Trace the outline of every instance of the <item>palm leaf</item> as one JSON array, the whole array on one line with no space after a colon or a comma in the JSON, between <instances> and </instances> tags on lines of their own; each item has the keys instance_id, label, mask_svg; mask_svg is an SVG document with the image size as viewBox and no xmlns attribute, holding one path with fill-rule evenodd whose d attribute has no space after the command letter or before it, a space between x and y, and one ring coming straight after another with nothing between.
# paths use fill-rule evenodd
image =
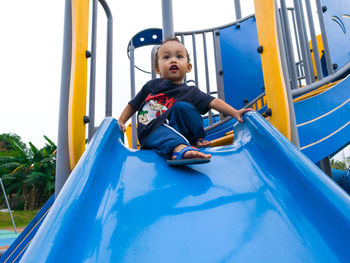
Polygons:
<instances>
[{"instance_id":1,"label":"palm leaf","mask_svg":"<svg viewBox=\"0 0 350 263\"><path fill-rule=\"evenodd\" d=\"M7 162L9 162L15 160L15 157L11 156L0 156L0 163Z\"/></svg>"},{"instance_id":2,"label":"palm leaf","mask_svg":"<svg viewBox=\"0 0 350 263\"><path fill-rule=\"evenodd\" d=\"M30 147L34 155L39 151L32 143L33 142L29 142Z\"/></svg>"},{"instance_id":3,"label":"palm leaf","mask_svg":"<svg viewBox=\"0 0 350 263\"><path fill-rule=\"evenodd\" d=\"M2 164L0 165L0 169L15 169L19 167L20 167L20 163L14 162L10 162L8 163Z\"/></svg>"},{"instance_id":4,"label":"palm leaf","mask_svg":"<svg viewBox=\"0 0 350 263\"><path fill-rule=\"evenodd\" d=\"M50 146L55 147L56 149L56 147L55 143L50 140L45 134L44 137L48 142L49 142Z\"/></svg>"},{"instance_id":5,"label":"palm leaf","mask_svg":"<svg viewBox=\"0 0 350 263\"><path fill-rule=\"evenodd\" d=\"M25 150L25 149L22 148L17 142L12 139L11 138L10 142L13 147L18 154L24 156L28 155L27 154Z\"/></svg>"}]
</instances>

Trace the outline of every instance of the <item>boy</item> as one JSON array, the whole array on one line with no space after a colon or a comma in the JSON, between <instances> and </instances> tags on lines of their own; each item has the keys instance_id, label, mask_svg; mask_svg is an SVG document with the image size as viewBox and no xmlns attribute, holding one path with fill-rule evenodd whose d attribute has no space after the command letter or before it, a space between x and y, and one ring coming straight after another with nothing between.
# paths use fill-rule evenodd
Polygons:
<instances>
[{"instance_id":1,"label":"boy","mask_svg":"<svg viewBox=\"0 0 350 263\"><path fill-rule=\"evenodd\" d=\"M222 100L211 96L204 93L194 86L188 86L182 82L186 73L190 72L192 68L187 50L181 42L175 37L169 38L160 45L155 56L155 71L161 78L152 80L145 84L141 91L127 104L118 121L120 128L125 132L125 124L138 109L138 138L143 149L151 149L163 156L168 157L168 164L188 164L209 162L211 154L204 154L191 145L202 147L210 145L210 142L203 140L205 136L201 114L206 114L210 109L214 109L222 113L233 117L242 123L242 114L253 109L246 109L236 110Z\"/></svg>"}]
</instances>

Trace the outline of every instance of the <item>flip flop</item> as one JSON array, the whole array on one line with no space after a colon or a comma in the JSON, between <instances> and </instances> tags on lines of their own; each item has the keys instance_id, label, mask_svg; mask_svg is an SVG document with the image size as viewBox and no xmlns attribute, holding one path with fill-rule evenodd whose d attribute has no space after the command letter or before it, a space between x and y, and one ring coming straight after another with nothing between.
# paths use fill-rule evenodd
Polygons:
<instances>
[{"instance_id":1,"label":"flip flop","mask_svg":"<svg viewBox=\"0 0 350 263\"><path fill-rule=\"evenodd\" d=\"M175 160L167 160L167 163L170 165L182 165L197 164L201 164L210 162L210 158L189 158L183 159L183 155L188 151L199 151L200 150L192 146L189 146L184 148L179 152L175 152L172 154L176 156Z\"/></svg>"}]
</instances>

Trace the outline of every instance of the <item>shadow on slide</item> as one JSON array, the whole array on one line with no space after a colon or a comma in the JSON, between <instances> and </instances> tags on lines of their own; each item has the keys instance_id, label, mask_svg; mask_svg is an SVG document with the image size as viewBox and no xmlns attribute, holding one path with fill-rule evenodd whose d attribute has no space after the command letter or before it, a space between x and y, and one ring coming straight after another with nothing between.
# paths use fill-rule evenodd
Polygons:
<instances>
[{"instance_id":1,"label":"shadow on slide","mask_svg":"<svg viewBox=\"0 0 350 263\"><path fill-rule=\"evenodd\" d=\"M176 168L168 166L164 160L151 151L138 151L125 148L121 141L119 128L116 119L105 119L53 205L45 220L24 255L21 262L71 262L303 262L348 262L350 255L348 247L350 236L350 197L334 183L274 128L256 112L245 114L244 124L238 124L234 127L237 137L232 145L205 149L214 156L209 164Z\"/></svg>"}]
</instances>

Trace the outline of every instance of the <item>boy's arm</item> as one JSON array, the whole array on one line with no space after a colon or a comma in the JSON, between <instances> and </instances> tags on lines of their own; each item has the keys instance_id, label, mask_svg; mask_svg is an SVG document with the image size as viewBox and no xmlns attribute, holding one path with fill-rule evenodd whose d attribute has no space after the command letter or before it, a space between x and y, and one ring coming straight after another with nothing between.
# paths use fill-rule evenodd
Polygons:
<instances>
[{"instance_id":1,"label":"boy's arm","mask_svg":"<svg viewBox=\"0 0 350 263\"><path fill-rule=\"evenodd\" d=\"M254 110L250 108L245 108L238 110L237 110L222 100L217 98L216 98L209 103L209 107L222 113L226 115L229 115L235 118L240 122L243 123L242 117L244 113Z\"/></svg>"},{"instance_id":2,"label":"boy's arm","mask_svg":"<svg viewBox=\"0 0 350 263\"><path fill-rule=\"evenodd\" d=\"M118 123L120 128L124 133L126 130L126 128L125 124L134 114L137 110L130 104L127 104L127 105L124 109L118 120Z\"/></svg>"}]
</instances>

